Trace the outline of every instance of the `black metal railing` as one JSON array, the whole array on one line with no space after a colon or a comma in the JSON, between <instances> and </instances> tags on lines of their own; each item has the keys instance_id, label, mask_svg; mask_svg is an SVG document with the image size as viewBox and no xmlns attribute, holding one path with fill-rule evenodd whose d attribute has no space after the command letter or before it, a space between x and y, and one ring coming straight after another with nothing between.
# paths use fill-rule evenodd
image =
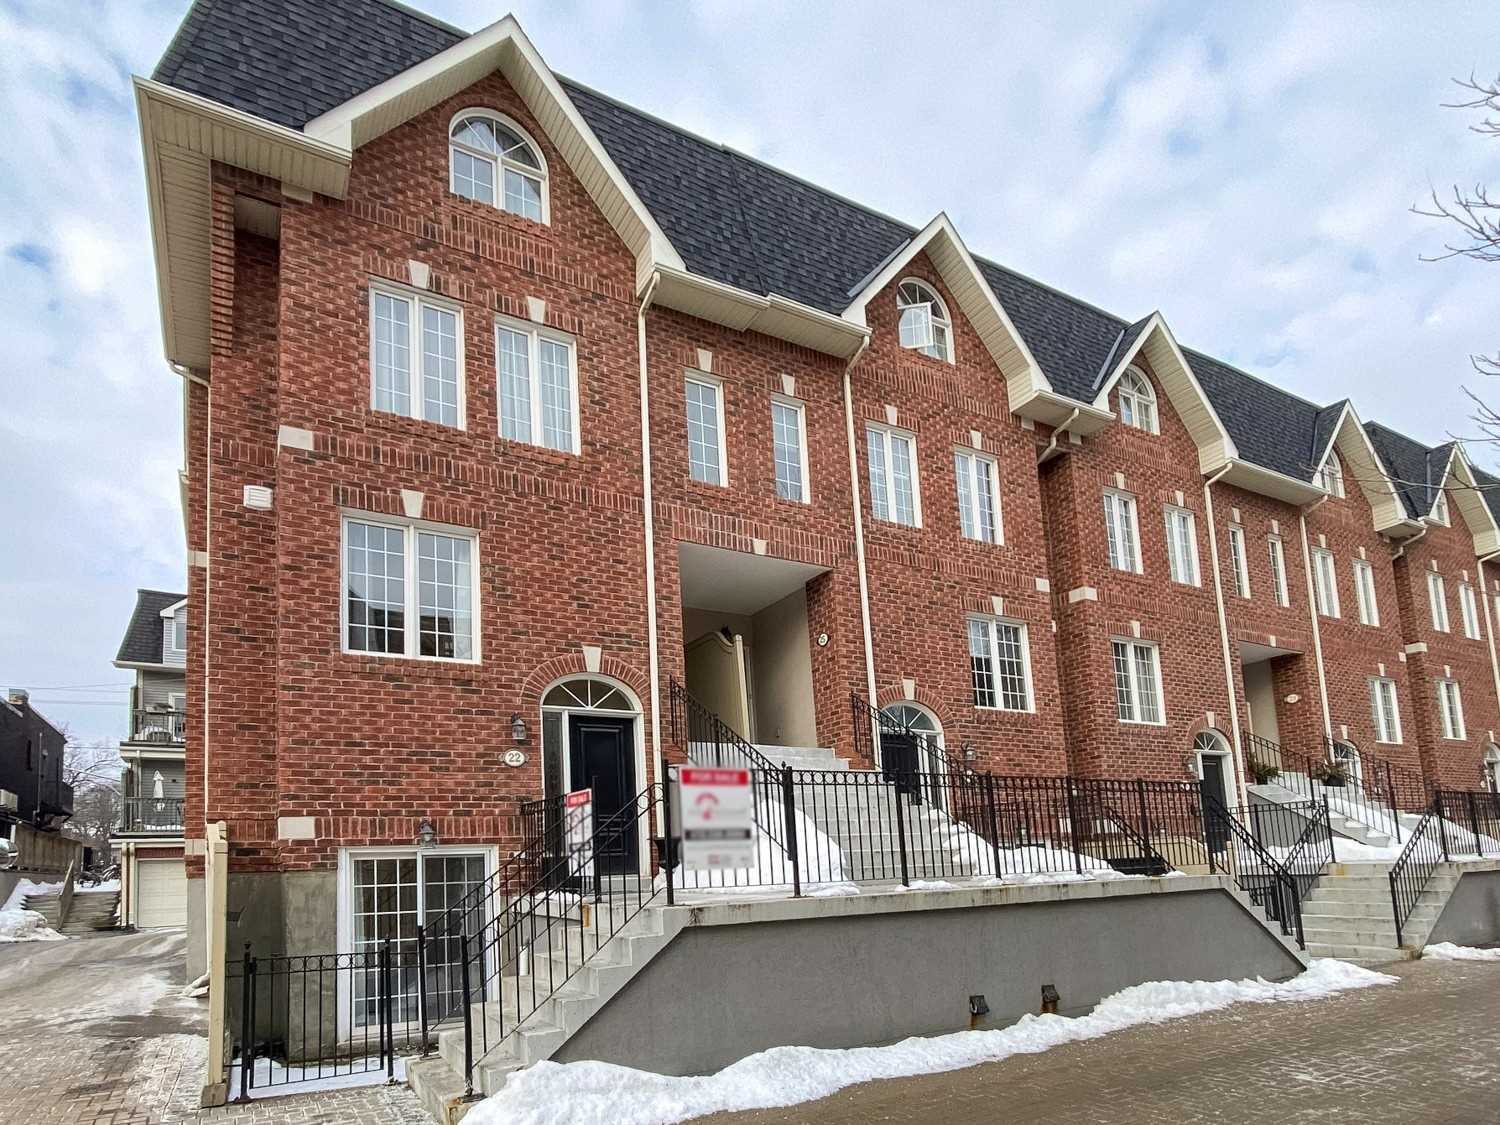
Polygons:
<instances>
[{"instance_id":1,"label":"black metal railing","mask_svg":"<svg viewBox=\"0 0 1500 1125\"><path fill-rule=\"evenodd\" d=\"M396 1050L414 1041L419 983L408 949L404 958L399 947L412 944L386 939L351 953L256 956L247 942L242 960L226 965L227 1021L233 1036L228 1087L236 1102L251 1101L255 1093L321 1080L366 1075L373 1081L393 1081Z\"/></svg>"},{"instance_id":2,"label":"black metal railing","mask_svg":"<svg viewBox=\"0 0 1500 1125\"><path fill-rule=\"evenodd\" d=\"M181 833L185 827L183 798L125 797L122 802L119 830L124 833Z\"/></svg>"},{"instance_id":3,"label":"black metal railing","mask_svg":"<svg viewBox=\"0 0 1500 1125\"><path fill-rule=\"evenodd\" d=\"M1301 897L1297 881L1285 867L1233 812L1210 795L1204 794L1204 825L1209 844L1210 872L1228 874L1235 884L1261 909L1267 920L1276 923L1284 935L1295 939L1300 949L1306 947L1301 908Z\"/></svg>"},{"instance_id":4,"label":"black metal railing","mask_svg":"<svg viewBox=\"0 0 1500 1125\"><path fill-rule=\"evenodd\" d=\"M1472 790L1440 790L1434 794L1434 806L1448 825L1448 845L1451 854L1486 856L1500 854L1500 795L1490 791Z\"/></svg>"},{"instance_id":5,"label":"black metal railing","mask_svg":"<svg viewBox=\"0 0 1500 1125\"><path fill-rule=\"evenodd\" d=\"M1341 815L1400 841L1403 834L1396 805L1390 802L1398 799L1408 784L1404 774L1398 786L1395 767L1372 758L1368 780L1362 769L1358 749L1351 743L1324 739L1321 755L1311 755L1254 735L1246 736L1247 747L1259 766L1276 765L1278 772L1273 782L1295 793L1304 801L1320 802L1327 798L1330 814Z\"/></svg>"},{"instance_id":6,"label":"black metal railing","mask_svg":"<svg viewBox=\"0 0 1500 1125\"><path fill-rule=\"evenodd\" d=\"M1245 826L1255 840L1296 880L1300 899L1304 899L1334 860L1333 839L1326 803L1317 801L1276 804L1262 801L1243 807L1229 809L1230 814Z\"/></svg>"},{"instance_id":7,"label":"black metal railing","mask_svg":"<svg viewBox=\"0 0 1500 1125\"><path fill-rule=\"evenodd\" d=\"M131 741L141 743L180 744L184 742L186 711L146 708L133 710L132 716Z\"/></svg>"},{"instance_id":8,"label":"black metal railing","mask_svg":"<svg viewBox=\"0 0 1500 1125\"><path fill-rule=\"evenodd\" d=\"M858 753L869 763L882 769L888 777L910 774L931 774L972 772L966 764L947 752L932 732L920 731L872 705L856 693L851 693L850 702L855 744Z\"/></svg>"},{"instance_id":9,"label":"black metal railing","mask_svg":"<svg viewBox=\"0 0 1500 1125\"><path fill-rule=\"evenodd\" d=\"M1412 831L1408 842L1388 873L1398 948L1404 944L1404 929L1438 865L1448 859L1448 843L1444 819L1440 812L1443 803L1441 793Z\"/></svg>"},{"instance_id":10,"label":"black metal railing","mask_svg":"<svg viewBox=\"0 0 1500 1125\"><path fill-rule=\"evenodd\" d=\"M1397 764L1351 742L1346 741L1341 744L1350 748L1357 757L1358 780L1367 797L1385 804L1393 810L1420 814L1430 807L1434 789L1421 771Z\"/></svg>"}]
</instances>

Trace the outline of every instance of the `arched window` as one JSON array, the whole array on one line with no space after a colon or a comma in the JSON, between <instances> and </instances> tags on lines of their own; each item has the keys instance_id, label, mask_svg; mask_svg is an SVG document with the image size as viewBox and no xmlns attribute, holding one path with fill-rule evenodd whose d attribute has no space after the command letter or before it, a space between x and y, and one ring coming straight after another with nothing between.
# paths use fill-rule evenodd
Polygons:
<instances>
[{"instance_id":1,"label":"arched window","mask_svg":"<svg viewBox=\"0 0 1500 1125\"><path fill-rule=\"evenodd\" d=\"M1317 484L1333 496L1339 498L1345 498L1345 487L1343 471L1341 462L1336 452L1330 451L1318 478Z\"/></svg>"},{"instance_id":2,"label":"arched window","mask_svg":"<svg viewBox=\"0 0 1500 1125\"><path fill-rule=\"evenodd\" d=\"M1157 432L1157 414L1155 393L1149 381L1135 368L1127 368L1117 384L1120 418L1126 425L1153 434Z\"/></svg>"},{"instance_id":3,"label":"arched window","mask_svg":"<svg viewBox=\"0 0 1500 1125\"><path fill-rule=\"evenodd\" d=\"M926 710L908 703L899 703L882 708L882 715L911 733L936 739L941 737L941 730L936 721Z\"/></svg>"},{"instance_id":4,"label":"arched window","mask_svg":"<svg viewBox=\"0 0 1500 1125\"><path fill-rule=\"evenodd\" d=\"M542 702L542 707L571 710L588 710L636 713L639 709L623 690L605 680L591 677L578 677L561 682L548 691Z\"/></svg>"},{"instance_id":5,"label":"arched window","mask_svg":"<svg viewBox=\"0 0 1500 1125\"><path fill-rule=\"evenodd\" d=\"M1484 753L1483 762L1484 786L1492 793L1500 794L1500 747L1491 742Z\"/></svg>"},{"instance_id":6,"label":"arched window","mask_svg":"<svg viewBox=\"0 0 1500 1125\"><path fill-rule=\"evenodd\" d=\"M1438 523L1444 526L1449 526L1450 520L1448 503L1445 493L1439 492L1432 509L1432 518Z\"/></svg>"},{"instance_id":7,"label":"arched window","mask_svg":"<svg viewBox=\"0 0 1500 1125\"><path fill-rule=\"evenodd\" d=\"M945 305L940 297L925 283L915 280L905 280L898 286L898 308L900 312L899 336L902 347L918 351L930 357L952 362L951 322Z\"/></svg>"},{"instance_id":8,"label":"arched window","mask_svg":"<svg viewBox=\"0 0 1500 1125\"><path fill-rule=\"evenodd\" d=\"M450 131L450 185L455 194L500 208L540 223L548 222L547 170L538 148L517 125L493 113L471 109L456 116Z\"/></svg>"}]
</instances>

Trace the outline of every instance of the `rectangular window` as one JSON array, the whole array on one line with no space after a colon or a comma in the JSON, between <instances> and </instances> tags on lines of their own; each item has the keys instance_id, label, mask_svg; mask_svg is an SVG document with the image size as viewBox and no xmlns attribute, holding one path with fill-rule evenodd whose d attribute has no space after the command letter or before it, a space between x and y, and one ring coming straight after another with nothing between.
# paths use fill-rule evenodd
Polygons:
<instances>
[{"instance_id":1,"label":"rectangular window","mask_svg":"<svg viewBox=\"0 0 1500 1125\"><path fill-rule=\"evenodd\" d=\"M1453 740L1462 740L1466 738L1465 726L1461 696L1460 685L1454 680L1441 679L1437 682L1443 738Z\"/></svg>"},{"instance_id":2,"label":"rectangular window","mask_svg":"<svg viewBox=\"0 0 1500 1125\"><path fill-rule=\"evenodd\" d=\"M186 608L176 610L173 620L173 631L174 637L173 648L179 652L186 652L187 621Z\"/></svg>"},{"instance_id":3,"label":"rectangular window","mask_svg":"<svg viewBox=\"0 0 1500 1125\"><path fill-rule=\"evenodd\" d=\"M920 526L920 503L917 478L915 441L911 435L875 425L867 425L867 440L872 508L875 518L909 526Z\"/></svg>"},{"instance_id":4,"label":"rectangular window","mask_svg":"<svg viewBox=\"0 0 1500 1125\"><path fill-rule=\"evenodd\" d=\"M1003 542L999 505L998 467L995 459L965 450L957 450L955 454L956 487L962 533L964 537L995 544Z\"/></svg>"},{"instance_id":5,"label":"rectangular window","mask_svg":"<svg viewBox=\"0 0 1500 1125\"><path fill-rule=\"evenodd\" d=\"M1318 613L1323 616L1337 618L1341 616L1341 612L1336 580L1336 570L1332 553L1326 550L1314 549L1313 554L1316 599Z\"/></svg>"},{"instance_id":6,"label":"rectangular window","mask_svg":"<svg viewBox=\"0 0 1500 1125\"><path fill-rule=\"evenodd\" d=\"M1194 514L1184 509L1170 506L1165 509L1166 532L1170 575L1174 582L1195 586L1200 585Z\"/></svg>"},{"instance_id":7,"label":"rectangular window","mask_svg":"<svg viewBox=\"0 0 1500 1125\"><path fill-rule=\"evenodd\" d=\"M475 659L475 611L477 600L477 541L473 536L453 535L410 525L398 525L348 518L344 525L345 651L467 661Z\"/></svg>"},{"instance_id":8,"label":"rectangular window","mask_svg":"<svg viewBox=\"0 0 1500 1125\"><path fill-rule=\"evenodd\" d=\"M1289 593L1286 576L1283 542L1278 536L1269 536L1268 541L1268 552L1277 605L1289 606Z\"/></svg>"},{"instance_id":9,"label":"rectangular window","mask_svg":"<svg viewBox=\"0 0 1500 1125\"><path fill-rule=\"evenodd\" d=\"M571 338L516 321L497 321L496 331L501 437L575 455L579 450L577 399L576 348Z\"/></svg>"},{"instance_id":10,"label":"rectangular window","mask_svg":"<svg viewBox=\"0 0 1500 1125\"><path fill-rule=\"evenodd\" d=\"M1231 564L1236 591L1241 598L1249 599L1251 595L1244 531L1243 526L1231 525L1228 530Z\"/></svg>"},{"instance_id":11,"label":"rectangular window","mask_svg":"<svg viewBox=\"0 0 1500 1125\"><path fill-rule=\"evenodd\" d=\"M809 502L805 410L801 403L777 398L772 400L773 452L777 495L782 499L805 503Z\"/></svg>"},{"instance_id":12,"label":"rectangular window","mask_svg":"<svg viewBox=\"0 0 1500 1125\"><path fill-rule=\"evenodd\" d=\"M1029 655L1026 626L1022 623L989 618L969 618L968 629L974 702L976 707L1028 712L1031 708Z\"/></svg>"},{"instance_id":13,"label":"rectangular window","mask_svg":"<svg viewBox=\"0 0 1500 1125\"><path fill-rule=\"evenodd\" d=\"M1103 493L1103 506L1106 525L1108 554L1110 566L1119 570L1141 573L1142 569L1139 550L1139 539L1135 497L1125 493L1108 490Z\"/></svg>"},{"instance_id":14,"label":"rectangular window","mask_svg":"<svg viewBox=\"0 0 1500 1125\"><path fill-rule=\"evenodd\" d=\"M1164 721L1161 700L1161 685L1158 647L1153 644L1137 641L1117 641L1111 642L1117 701L1117 715L1121 722L1161 725Z\"/></svg>"},{"instance_id":15,"label":"rectangular window","mask_svg":"<svg viewBox=\"0 0 1500 1125\"><path fill-rule=\"evenodd\" d=\"M1372 677L1369 681L1372 716L1377 743L1399 744L1402 739L1395 683L1392 679Z\"/></svg>"},{"instance_id":16,"label":"rectangular window","mask_svg":"<svg viewBox=\"0 0 1500 1125\"><path fill-rule=\"evenodd\" d=\"M1373 568L1369 562L1362 560L1354 560L1353 568L1359 620L1362 625L1378 626L1380 621L1375 589Z\"/></svg>"},{"instance_id":17,"label":"rectangular window","mask_svg":"<svg viewBox=\"0 0 1500 1125\"><path fill-rule=\"evenodd\" d=\"M462 314L457 307L395 288L373 285L370 289L372 408L457 428L464 426L462 339Z\"/></svg>"},{"instance_id":18,"label":"rectangular window","mask_svg":"<svg viewBox=\"0 0 1500 1125\"><path fill-rule=\"evenodd\" d=\"M1441 575L1429 571L1427 581L1432 626L1437 632L1450 632L1448 612L1446 604L1444 580Z\"/></svg>"},{"instance_id":19,"label":"rectangular window","mask_svg":"<svg viewBox=\"0 0 1500 1125\"><path fill-rule=\"evenodd\" d=\"M720 383L689 375L685 382L690 479L719 486L727 485L727 454Z\"/></svg>"},{"instance_id":20,"label":"rectangular window","mask_svg":"<svg viewBox=\"0 0 1500 1125\"><path fill-rule=\"evenodd\" d=\"M1477 604L1473 588L1467 584L1462 584L1458 587L1462 622L1465 636L1471 639L1479 639L1481 635L1478 617Z\"/></svg>"}]
</instances>

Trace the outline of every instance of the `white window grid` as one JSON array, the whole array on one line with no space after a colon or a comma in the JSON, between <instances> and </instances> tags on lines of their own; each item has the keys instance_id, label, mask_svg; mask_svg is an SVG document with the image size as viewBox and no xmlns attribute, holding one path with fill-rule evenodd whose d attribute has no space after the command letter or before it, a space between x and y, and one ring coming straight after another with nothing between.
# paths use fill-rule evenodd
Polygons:
<instances>
[{"instance_id":1,"label":"white window grid","mask_svg":"<svg viewBox=\"0 0 1500 1125\"><path fill-rule=\"evenodd\" d=\"M540 223L550 223L549 177L541 151L526 131L510 118L491 111L471 109L456 114L450 127L450 187L455 194L491 205ZM495 197L497 178L500 182L499 200Z\"/></svg>"},{"instance_id":2,"label":"white window grid","mask_svg":"<svg viewBox=\"0 0 1500 1125\"><path fill-rule=\"evenodd\" d=\"M1465 636L1470 639L1480 639L1481 633L1478 617L1478 609L1473 587L1466 583L1459 585L1458 589L1462 623Z\"/></svg>"},{"instance_id":3,"label":"white window grid","mask_svg":"<svg viewBox=\"0 0 1500 1125\"><path fill-rule=\"evenodd\" d=\"M1346 494L1344 477L1341 461L1335 451L1330 451L1319 474L1318 483L1335 498L1344 498Z\"/></svg>"},{"instance_id":4,"label":"white window grid","mask_svg":"<svg viewBox=\"0 0 1500 1125\"><path fill-rule=\"evenodd\" d=\"M1389 678L1371 677L1369 681L1372 716L1378 744L1400 744L1402 739L1398 702L1395 682Z\"/></svg>"},{"instance_id":5,"label":"white window grid","mask_svg":"<svg viewBox=\"0 0 1500 1125\"><path fill-rule=\"evenodd\" d=\"M1450 631L1450 623L1446 602L1445 583L1442 575L1428 571L1427 582L1432 627L1437 631L1446 633Z\"/></svg>"},{"instance_id":6,"label":"white window grid","mask_svg":"<svg viewBox=\"0 0 1500 1125\"><path fill-rule=\"evenodd\" d=\"M901 347L911 350L916 350L932 358L953 362L951 322L946 307L940 296L925 283L913 278L901 282L897 290L899 318L898 333Z\"/></svg>"},{"instance_id":7,"label":"white window grid","mask_svg":"<svg viewBox=\"0 0 1500 1125\"><path fill-rule=\"evenodd\" d=\"M1103 494L1103 506L1106 526L1108 555L1110 566L1119 570L1138 573L1143 571L1139 546L1139 531L1135 496L1114 490L1106 490Z\"/></svg>"},{"instance_id":8,"label":"white window grid","mask_svg":"<svg viewBox=\"0 0 1500 1125\"><path fill-rule=\"evenodd\" d=\"M1165 509L1165 520L1170 576L1174 582L1194 586L1201 585L1196 538L1196 523L1194 514L1186 509L1170 506Z\"/></svg>"},{"instance_id":9,"label":"white window grid","mask_svg":"<svg viewBox=\"0 0 1500 1125\"><path fill-rule=\"evenodd\" d=\"M689 469L690 480L717 486L728 486L726 433L724 413L724 391L721 381L692 372L685 377L685 395Z\"/></svg>"},{"instance_id":10,"label":"white window grid","mask_svg":"<svg viewBox=\"0 0 1500 1125\"><path fill-rule=\"evenodd\" d=\"M369 289L371 397L371 409L461 429L466 426L463 313L460 306L382 282L372 282Z\"/></svg>"},{"instance_id":11,"label":"white window grid","mask_svg":"<svg viewBox=\"0 0 1500 1125\"><path fill-rule=\"evenodd\" d=\"M866 424L872 511L877 519L913 527L921 527L921 510L915 437L909 433L874 424Z\"/></svg>"},{"instance_id":12,"label":"white window grid","mask_svg":"<svg viewBox=\"0 0 1500 1125\"><path fill-rule=\"evenodd\" d=\"M1314 549L1312 553L1313 557L1315 582L1315 593L1318 613L1322 616L1333 618L1341 618L1341 609L1337 584L1335 562L1332 553L1323 549Z\"/></svg>"},{"instance_id":13,"label":"white window grid","mask_svg":"<svg viewBox=\"0 0 1500 1125\"><path fill-rule=\"evenodd\" d=\"M1158 645L1153 643L1131 640L1115 640L1111 643L1117 702L1117 716L1121 722L1148 725L1163 725L1165 721L1162 700L1162 686Z\"/></svg>"},{"instance_id":14,"label":"white window grid","mask_svg":"<svg viewBox=\"0 0 1500 1125\"><path fill-rule=\"evenodd\" d=\"M809 473L805 407L802 403L777 396L772 399L772 426L776 492L779 498L804 503L810 502L810 477Z\"/></svg>"},{"instance_id":15,"label":"white window grid","mask_svg":"<svg viewBox=\"0 0 1500 1125\"><path fill-rule=\"evenodd\" d=\"M1450 740L1462 740L1466 738L1466 732L1460 686L1457 681L1450 679L1441 679L1437 681L1443 738Z\"/></svg>"},{"instance_id":16,"label":"white window grid","mask_svg":"<svg viewBox=\"0 0 1500 1125\"><path fill-rule=\"evenodd\" d=\"M1244 599L1249 599L1251 594L1244 528L1238 525L1231 525L1228 530L1232 574L1238 596Z\"/></svg>"},{"instance_id":17,"label":"white window grid","mask_svg":"<svg viewBox=\"0 0 1500 1125\"><path fill-rule=\"evenodd\" d=\"M1376 596L1373 568L1369 562L1362 560L1354 560L1353 565L1354 582L1357 599L1358 618L1361 625L1378 626L1380 622L1378 603Z\"/></svg>"},{"instance_id":18,"label":"white window grid","mask_svg":"<svg viewBox=\"0 0 1500 1125\"><path fill-rule=\"evenodd\" d=\"M576 342L571 336L522 321L496 318L496 368L501 438L577 455L581 447Z\"/></svg>"},{"instance_id":19,"label":"white window grid","mask_svg":"<svg viewBox=\"0 0 1500 1125\"><path fill-rule=\"evenodd\" d=\"M1444 526L1450 526L1450 514L1446 494L1440 492L1434 502L1432 513L1433 519L1438 523Z\"/></svg>"},{"instance_id":20,"label":"white window grid","mask_svg":"<svg viewBox=\"0 0 1500 1125\"><path fill-rule=\"evenodd\" d=\"M1013 711L1032 711L1031 675L1027 626L1021 622L1002 618L972 617L967 621L974 705L980 708Z\"/></svg>"},{"instance_id":21,"label":"white window grid","mask_svg":"<svg viewBox=\"0 0 1500 1125\"><path fill-rule=\"evenodd\" d=\"M955 452L955 478L962 536L967 538L995 544L1003 544L1003 531L999 490L998 464L994 458L969 450L960 449Z\"/></svg>"},{"instance_id":22,"label":"white window grid","mask_svg":"<svg viewBox=\"0 0 1500 1125\"><path fill-rule=\"evenodd\" d=\"M1285 607L1290 605L1283 541L1277 536L1269 536L1267 542L1268 552L1276 600L1278 605Z\"/></svg>"},{"instance_id":23,"label":"white window grid","mask_svg":"<svg viewBox=\"0 0 1500 1125\"><path fill-rule=\"evenodd\" d=\"M1120 378L1117 387L1120 418L1125 425L1153 434L1158 433L1158 420L1155 393L1149 381L1134 368L1127 368Z\"/></svg>"},{"instance_id":24,"label":"white window grid","mask_svg":"<svg viewBox=\"0 0 1500 1125\"><path fill-rule=\"evenodd\" d=\"M353 513L344 516L341 552L342 593L340 622L342 650L347 653L470 663L479 661L478 536L460 529Z\"/></svg>"}]
</instances>

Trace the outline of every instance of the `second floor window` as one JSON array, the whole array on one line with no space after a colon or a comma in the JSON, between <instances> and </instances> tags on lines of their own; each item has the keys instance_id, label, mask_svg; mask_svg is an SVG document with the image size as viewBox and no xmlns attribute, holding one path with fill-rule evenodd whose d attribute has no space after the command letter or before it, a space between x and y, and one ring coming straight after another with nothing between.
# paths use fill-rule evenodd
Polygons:
<instances>
[{"instance_id":1,"label":"second floor window","mask_svg":"<svg viewBox=\"0 0 1500 1125\"><path fill-rule=\"evenodd\" d=\"M462 315L457 307L398 289L371 286L371 339L372 409L455 427L463 427Z\"/></svg>"},{"instance_id":2,"label":"second floor window","mask_svg":"<svg viewBox=\"0 0 1500 1125\"><path fill-rule=\"evenodd\" d=\"M1313 553L1315 592L1318 613L1324 617L1339 618L1341 614L1334 559L1332 553L1326 550L1316 549Z\"/></svg>"},{"instance_id":3,"label":"second floor window","mask_svg":"<svg viewBox=\"0 0 1500 1125\"><path fill-rule=\"evenodd\" d=\"M538 150L514 123L493 114L475 112L459 116L450 129L450 187L455 194L511 212L540 223L548 222L546 193L547 171Z\"/></svg>"},{"instance_id":4,"label":"second floor window","mask_svg":"<svg viewBox=\"0 0 1500 1125\"><path fill-rule=\"evenodd\" d=\"M1170 574L1174 582L1195 586L1200 585L1196 539L1195 520L1193 513L1182 508L1168 507L1165 511L1165 520Z\"/></svg>"},{"instance_id":5,"label":"second floor window","mask_svg":"<svg viewBox=\"0 0 1500 1125\"><path fill-rule=\"evenodd\" d=\"M1450 631L1450 626L1445 594L1445 584L1443 578L1437 573L1429 572L1427 576L1428 595L1431 621L1434 630L1445 633Z\"/></svg>"},{"instance_id":6,"label":"second floor window","mask_svg":"<svg viewBox=\"0 0 1500 1125\"><path fill-rule=\"evenodd\" d=\"M1162 710L1159 653L1156 645L1138 641L1117 640L1111 643L1117 703L1117 716L1121 722L1147 724L1160 724L1164 722Z\"/></svg>"},{"instance_id":7,"label":"second floor window","mask_svg":"<svg viewBox=\"0 0 1500 1125\"><path fill-rule=\"evenodd\" d=\"M1369 562L1357 559L1353 564L1353 568L1359 620L1361 624L1369 626L1379 626L1380 620L1375 588L1373 568Z\"/></svg>"},{"instance_id":8,"label":"second floor window","mask_svg":"<svg viewBox=\"0 0 1500 1125\"><path fill-rule=\"evenodd\" d=\"M1376 741L1382 743L1399 744L1402 739L1395 683L1392 679L1375 677L1369 680L1372 716L1376 734Z\"/></svg>"},{"instance_id":9,"label":"second floor window","mask_svg":"<svg viewBox=\"0 0 1500 1125\"><path fill-rule=\"evenodd\" d=\"M719 487L727 484L727 455L722 402L722 387L717 381L691 375L686 379L685 388L690 479Z\"/></svg>"},{"instance_id":10,"label":"second floor window","mask_svg":"<svg viewBox=\"0 0 1500 1125\"><path fill-rule=\"evenodd\" d=\"M579 452L575 351L572 339L519 322L497 322L496 333L501 437L567 453Z\"/></svg>"},{"instance_id":11,"label":"second floor window","mask_svg":"<svg viewBox=\"0 0 1500 1125\"><path fill-rule=\"evenodd\" d=\"M967 538L995 544L1003 542L998 499L998 468L994 459L966 450L960 450L955 453L956 490L962 535Z\"/></svg>"},{"instance_id":12,"label":"second floor window","mask_svg":"<svg viewBox=\"0 0 1500 1125\"><path fill-rule=\"evenodd\" d=\"M1251 595L1248 568L1248 560L1246 554L1244 530L1241 526L1231 525L1228 531L1232 573L1238 597L1249 599Z\"/></svg>"},{"instance_id":13,"label":"second floor window","mask_svg":"<svg viewBox=\"0 0 1500 1125\"><path fill-rule=\"evenodd\" d=\"M920 506L917 478L915 440L912 435L870 424L867 428L867 441L872 511L877 519L909 526L920 526Z\"/></svg>"},{"instance_id":14,"label":"second floor window","mask_svg":"<svg viewBox=\"0 0 1500 1125\"><path fill-rule=\"evenodd\" d=\"M1103 507L1106 526L1108 559L1111 567L1119 570L1139 573L1142 569L1140 557L1138 529L1135 498L1128 494L1107 489L1103 495Z\"/></svg>"},{"instance_id":15,"label":"second floor window","mask_svg":"<svg viewBox=\"0 0 1500 1125\"><path fill-rule=\"evenodd\" d=\"M1478 617L1477 604L1473 587L1467 584L1461 584L1458 589L1462 622L1465 636L1471 639L1479 639L1481 635Z\"/></svg>"},{"instance_id":16,"label":"second floor window","mask_svg":"<svg viewBox=\"0 0 1500 1125\"><path fill-rule=\"evenodd\" d=\"M471 536L450 534L415 525L349 518L344 521L344 648L345 652L472 661L475 657L475 621L477 601L477 540Z\"/></svg>"},{"instance_id":17,"label":"second floor window","mask_svg":"<svg viewBox=\"0 0 1500 1125\"><path fill-rule=\"evenodd\" d=\"M1443 738L1451 740L1463 740L1466 734L1460 686L1456 681L1449 679L1439 679L1437 683L1440 716Z\"/></svg>"},{"instance_id":18,"label":"second floor window","mask_svg":"<svg viewBox=\"0 0 1500 1125\"><path fill-rule=\"evenodd\" d=\"M809 501L806 434L805 429L805 410L801 404L790 400L773 399L771 408L776 491L779 498L805 503Z\"/></svg>"},{"instance_id":19,"label":"second floor window","mask_svg":"<svg viewBox=\"0 0 1500 1125\"><path fill-rule=\"evenodd\" d=\"M1284 607L1289 606L1289 592L1287 582L1283 541L1277 536L1270 536L1267 541L1269 560L1277 604Z\"/></svg>"},{"instance_id":20,"label":"second floor window","mask_svg":"<svg viewBox=\"0 0 1500 1125\"><path fill-rule=\"evenodd\" d=\"M1019 622L988 618L969 618L968 629L974 703L976 707L1028 712L1031 708L1029 658L1026 626Z\"/></svg>"}]
</instances>

